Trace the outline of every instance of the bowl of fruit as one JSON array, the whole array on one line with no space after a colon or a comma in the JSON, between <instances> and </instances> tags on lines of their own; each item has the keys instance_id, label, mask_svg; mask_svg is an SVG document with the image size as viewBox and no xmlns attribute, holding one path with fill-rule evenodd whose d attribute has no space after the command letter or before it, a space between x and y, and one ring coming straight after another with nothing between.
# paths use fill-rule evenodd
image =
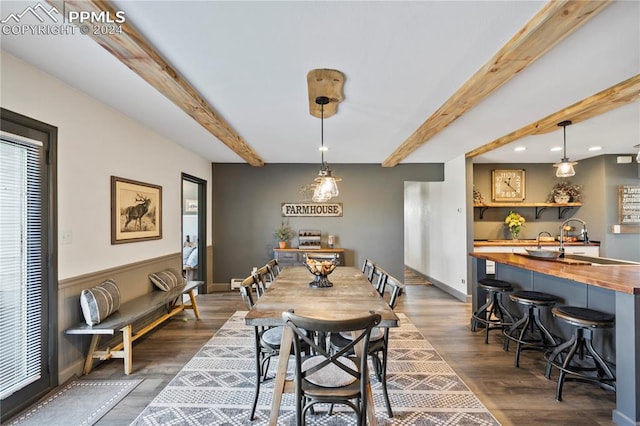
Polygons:
<instances>
[{"instance_id":1,"label":"bowl of fruit","mask_svg":"<svg viewBox=\"0 0 640 426\"><path fill-rule=\"evenodd\" d=\"M334 285L328 280L328 277L333 271L337 265L337 259L321 259L307 258L304 264L309 271L315 276L314 281L310 282L308 286L316 288L331 287Z\"/></svg>"}]
</instances>

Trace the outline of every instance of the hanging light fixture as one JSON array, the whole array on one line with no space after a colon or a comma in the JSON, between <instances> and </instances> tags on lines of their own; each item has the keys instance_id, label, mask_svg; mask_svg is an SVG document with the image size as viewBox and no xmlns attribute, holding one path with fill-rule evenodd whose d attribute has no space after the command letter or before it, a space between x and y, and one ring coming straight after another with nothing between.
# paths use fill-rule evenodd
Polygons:
<instances>
[{"instance_id":1,"label":"hanging light fixture","mask_svg":"<svg viewBox=\"0 0 640 426\"><path fill-rule=\"evenodd\" d=\"M316 202L324 202L338 195L339 191L336 182L341 181L340 177L333 176L331 171L327 163L324 159L323 124L324 120L324 105L328 104L330 100L325 96L320 96L316 98L315 102L321 106L321 168L315 180L316 184L312 200Z\"/></svg>"},{"instance_id":2,"label":"hanging light fixture","mask_svg":"<svg viewBox=\"0 0 640 426\"><path fill-rule=\"evenodd\" d=\"M574 165L579 164L576 162L572 162L567 158L566 149L566 126L573 124L568 120L558 123L558 127L559 126L563 127L564 133L564 155L560 162L552 165L557 168L556 173L556 177L570 177L575 175Z\"/></svg>"}]
</instances>

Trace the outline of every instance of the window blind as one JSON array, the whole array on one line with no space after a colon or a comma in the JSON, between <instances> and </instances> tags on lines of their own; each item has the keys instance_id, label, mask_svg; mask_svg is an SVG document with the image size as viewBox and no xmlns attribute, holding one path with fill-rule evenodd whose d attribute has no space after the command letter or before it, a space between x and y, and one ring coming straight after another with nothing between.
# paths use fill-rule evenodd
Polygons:
<instances>
[{"instance_id":1,"label":"window blind","mask_svg":"<svg viewBox=\"0 0 640 426\"><path fill-rule=\"evenodd\" d=\"M43 243L42 182L43 146L38 142L15 138L3 133L0 139L0 335L2 339L0 346L0 399L3 399L40 378L41 374L42 310Z\"/></svg>"}]
</instances>

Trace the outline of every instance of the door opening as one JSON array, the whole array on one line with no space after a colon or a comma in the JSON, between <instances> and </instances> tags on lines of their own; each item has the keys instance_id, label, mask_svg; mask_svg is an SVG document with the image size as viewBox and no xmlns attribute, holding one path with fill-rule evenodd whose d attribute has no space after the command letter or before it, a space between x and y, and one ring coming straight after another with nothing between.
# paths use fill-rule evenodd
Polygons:
<instances>
[{"instance_id":1,"label":"door opening","mask_svg":"<svg viewBox=\"0 0 640 426\"><path fill-rule=\"evenodd\" d=\"M206 276L207 276L206 265L206 181L184 173L182 175L182 248L183 272L184 276L187 281L205 281L204 285L199 287L198 293L206 293Z\"/></svg>"}]
</instances>

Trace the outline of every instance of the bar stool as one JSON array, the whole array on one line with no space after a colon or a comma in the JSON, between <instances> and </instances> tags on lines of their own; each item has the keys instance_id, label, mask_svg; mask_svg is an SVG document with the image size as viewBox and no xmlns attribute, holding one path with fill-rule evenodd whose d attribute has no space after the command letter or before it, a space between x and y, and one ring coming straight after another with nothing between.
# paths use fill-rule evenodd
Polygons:
<instances>
[{"instance_id":1,"label":"bar stool","mask_svg":"<svg viewBox=\"0 0 640 426\"><path fill-rule=\"evenodd\" d=\"M556 367L560 372L557 385L556 400L561 402L563 385L565 381L577 381L596 384L603 389L615 391L615 377L610 366L594 348L592 342L592 335L595 329L613 328L615 324L615 315L591 309L572 306L559 306L552 309L553 316L572 325L573 329L571 338L546 354L547 363L545 377L550 380L552 367ZM577 352L578 359L574 358Z\"/></svg>"},{"instance_id":2,"label":"bar stool","mask_svg":"<svg viewBox=\"0 0 640 426\"><path fill-rule=\"evenodd\" d=\"M553 347L557 346L557 342L550 332L540 320L540 307L552 307L560 298L550 294L536 291L516 291L508 296L512 301L526 307L523 317L503 331L505 337L504 346L504 350L508 352L509 346L509 342L513 341L517 343L514 361L515 367L519 367L519 362L521 351L526 349L546 351Z\"/></svg>"},{"instance_id":3,"label":"bar stool","mask_svg":"<svg viewBox=\"0 0 640 426\"><path fill-rule=\"evenodd\" d=\"M515 322L513 317L502 303L502 294L513 291L512 285L508 282L495 279L485 278L478 281L478 287L484 289L487 293L487 300L485 304L472 314L471 325L471 331L476 332L478 322L485 324L485 344L488 344L489 331L495 329L503 330L506 326L510 326Z\"/></svg>"}]
</instances>

